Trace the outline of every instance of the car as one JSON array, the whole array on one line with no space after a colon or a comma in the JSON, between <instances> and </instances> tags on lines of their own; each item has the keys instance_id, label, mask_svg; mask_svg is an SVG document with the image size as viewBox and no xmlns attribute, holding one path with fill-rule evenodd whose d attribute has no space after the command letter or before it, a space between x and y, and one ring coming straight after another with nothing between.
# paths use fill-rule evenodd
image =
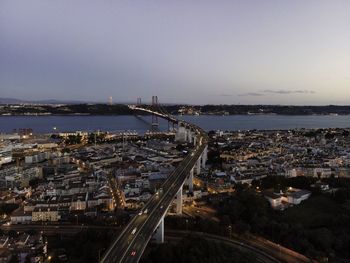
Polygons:
<instances>
[{"instance_id":1,"label":"car","mask_svg":"<svg viewBox=\"0 0 350 263\"><path fill-rule=\"evenodd\" d=\"M136 251L134 250L131 252L131 256L135 256L136 255Z\"/></svg>"},{"instance_id":2,"label":"car","mask_svg":"<svg viewBox=\"0 0 350 263\"><path fill-rule=\"evenodd\" d=\"M148 213L148 209L145 209L144 212L144 214L147 214Z\"/></svg>"},{"instance_id":3,"label":"car","mask_svg":"<svg viewBox=\"0 0 350 263\"><path fill-rule=\"evenodd\" d=\"M137 214L141 216L142 214L142 210Z\"/></svg>"},{"instance_id":4,"label":"car","mask_svg":"<svg viewBox=\"0 0 350 263\"><path fill-rule=\"evenodd\" d=\"M136 227L132 230L131 234L134 235L136 233L137 229L137 227Z\"/></svg>"}]
</instances>

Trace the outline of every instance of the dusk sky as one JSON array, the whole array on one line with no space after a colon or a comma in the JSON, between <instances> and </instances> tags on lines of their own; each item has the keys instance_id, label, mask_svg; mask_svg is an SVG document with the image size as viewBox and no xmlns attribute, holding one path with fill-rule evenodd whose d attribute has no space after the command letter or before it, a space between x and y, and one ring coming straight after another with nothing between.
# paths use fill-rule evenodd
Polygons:
<instances>
[{"instance_id":1,"label":"dusk sky","mask_svg":"<svg viewBox=\"0 0 350 263\"><path fill-rule=\"evenodd\" d=\"M38 100L43 99L83 100L107 102L108 96L113 96L114 102L135 101L137 97L142 97L144 101L150 100L152 95L158 95L160 102L175 103L214 104L218 103L233 104L323 104L350 104L350 0L344 0L274 0L239 1L187 0L160 1L148 0L141 1L115 0L94 1L50 0L35 1L0 0L0 97Z\"/></svg>"}]
</instances>

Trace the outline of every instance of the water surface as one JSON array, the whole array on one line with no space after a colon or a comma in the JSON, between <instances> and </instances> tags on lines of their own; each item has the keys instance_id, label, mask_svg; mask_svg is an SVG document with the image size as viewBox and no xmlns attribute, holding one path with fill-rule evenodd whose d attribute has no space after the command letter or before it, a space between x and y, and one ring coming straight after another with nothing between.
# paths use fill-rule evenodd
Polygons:
<instances>
[{"instance_id":1,"label":"water surface","mask_svg":"<svg viewBox=\"0 0 350 263\"><path fill-rule=\"evenodd\" d=\"M115 132L129 130L134 130L140 133L143 133L151 129L151 119L148 115L141 118L133 116L0 116L0 132L11 132L15 129L26 128L31 128L34 132L41 133L50 133L54 131L55 126L57 131L72 131L81 130L94 131L99 130ZM222 116L202 115L200 116L179 116L179 118L196 124L206 130L241 130L262 129L266 130L304 128L326 128L337 127L341 128L350 127L350 115L342 116L295 116L273 115L244 115ZM168 127L168 122L160 119L159 130L166 130Z\"/></svg>"}]
</instances>

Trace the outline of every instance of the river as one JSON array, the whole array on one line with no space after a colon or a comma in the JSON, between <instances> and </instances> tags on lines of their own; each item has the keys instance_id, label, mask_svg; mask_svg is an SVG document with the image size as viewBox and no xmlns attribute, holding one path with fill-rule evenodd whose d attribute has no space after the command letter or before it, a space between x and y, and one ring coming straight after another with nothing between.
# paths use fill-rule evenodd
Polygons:
<instances>
[{"instance_id":1,"label":"river","mask_svg":"<svg viewBox=\"0 0 350 263\"><path fill-rule=\"evenodd\" d=\"M0 116L0 133L10 133L15 129L26 128L30 128L37 133L49 133L54 131L55 126L57 131L73 131L80 130L93 131L98 130L116 132L128 130L134 130L141 133L151 129L150 123L151 119L148 115L141 118L133 116ZM222 116L202 115L200 116L179 116L179 118L196 124L206 130L249 130L253 129L270 130L281 130L299 128L329 128L333 127L344 128L350 127L350 115L340 116L332 116L328 115L324 116L295 116L273 115L242 115ZM168 125L166 121L159 119L160 123L159 128L161 130L167 129Z\"/></svg>"}]
</instances>

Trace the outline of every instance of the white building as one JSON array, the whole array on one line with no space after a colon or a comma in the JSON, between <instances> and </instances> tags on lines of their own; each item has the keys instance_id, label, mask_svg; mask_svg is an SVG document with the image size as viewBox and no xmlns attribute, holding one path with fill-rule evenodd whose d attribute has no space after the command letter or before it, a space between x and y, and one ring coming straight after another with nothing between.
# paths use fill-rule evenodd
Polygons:
<instances>
[{"instance_id":1,"label":"white building","mask_svg":"<svg viewBox=\"0 0 350 263\"><path fill-rule=\"evenodd\" d=\"M32 220L32 214L33 213L24 211L23 207L21 207L13 212L10 217L11 219L11 223L14 224L23 224L30 223Z\"/></svg>"},{"instance_id":2,"label":"white building","mask_svg":"<svg viewBox=\"0 0 350 263\"><path fill-rule=\"evenodd\" d=\"M329 178L332 174L332 172L330 168L315 168L314 171L314 177L325 178Z\"/></svg>"},{"instance_id":3,"label":"white building","mask_svg":"<svg viewBox=\"0 0 350 263\"><path fill-rule=\"evenodd\" d=\"M290 187L285 194L288 203L290 204L297 205L301 203L302 201L306 200L310 197L311 193L310 191L293 188Z\"/></svg>"},{"instance_id":4,"label":"white building","mask_svg":"<svg viewBox=\"0 0 350 263\"><path fill-rule=\"evenodd\" d=\"M25 163L27 164L38 163L43 161L49 159L51 155L50 152L38 152L40 153L36 153L26 156L25 157Z\"/></svg>"},{"instance_id":5,"label":"white building","mask_svg":"<svg viewBox=\"0 0 350 263\"><path fill-rule=\"evenodd\" d=\"M271 190L264 193L265 198L268 200L272 208L278 210L283 210L288 207L293 205L297 205L301 203L302 201L306 200L310 197L311 193L311 192L307 190L303 190L290 187L287 191L283 192L281 191L279 192L275 192Z\"/></svg>"},{"instance_id":6,"label":"white building","mask_svg":"<svg viewBox=\"0 0 350 263\"><path fill-rule=\"evenodd\" d=\"M1 166L1 165L12 162L12 152L11 150L7 150L3 149L5 150L0 151L0 168Z\"/></svg>"},{"instance_id":7,"label":"white building","mask_svg":"<svg viewBox=\"0 0 350 263\"><path fill-rule=\"evenodd\" d=\"M297 170L295 169L290 169L285 172L285 177L288 178L297 177Z\"/></svg>"},{"instance_id":8,"label":"white building","mask_svg":"<svg viewBox=\"0 0 350 263\"><path fill-rule=\"evenodd\" d=\"M59 221L60 218L57 207L36 207L32 213L32 220L33 222L44 221L48 221L55 222Z\"/></svg>"}]
</instances>

